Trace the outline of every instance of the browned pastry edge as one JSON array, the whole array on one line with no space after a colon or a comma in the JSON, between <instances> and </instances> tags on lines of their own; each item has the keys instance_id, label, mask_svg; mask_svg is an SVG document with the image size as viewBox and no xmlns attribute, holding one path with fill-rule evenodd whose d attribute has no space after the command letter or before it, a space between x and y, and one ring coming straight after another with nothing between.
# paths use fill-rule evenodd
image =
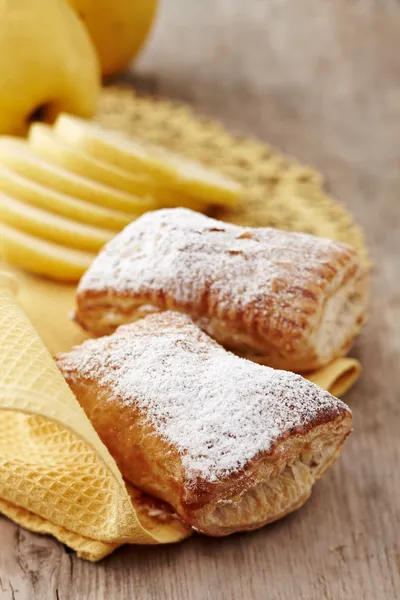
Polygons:
<instances>
[{"instance_id":1,"label":"browned pastry edge","mask_svg":"<svg viewBox=\"0 0 400 600\"><path fill-rule=\"evenodd\" d=\"M232 497L220 501L215 495L212 502L196 510L193 505L185 506L191 520L197 522L196 529L209 535L222 536L239 531L250 531L277 520L301 507L309 497L314 484L335 461L338 457L345 439L351 432L351 416L343 415L330 423L311 428L308 434L301 434L288 438L277 445L269 456L269 463L262 468L265 455L259 456L246 467L246 475L253 484L243 491L244 487L239 485L239 480L231 487ZM318 442L317 436L325 437L325 455L321 450L321 441ZM241 492L236 493L242 487ZM328 443L330 436L332 440Z\"/></svg>"},{"instance_id":2,"label":"browned pastry edge","mask_svg":"<svg viewBox=\"0 0 400 600\"><path fill-rule=\"evenodd\" d=\"M340 347L335 347L323 357L317 355L314 347L307 347L307 353L295 355L303 340L304 331L299 333L293 343L293 333L289 322L277 324L266 333L260 334L256 328L260 326L261 316L242 311L231 316L224 315L225 320L221 320L217 317L213 318L207 308L196 317L193 311L189 311L200 326L212 337L239 355L252 361L279 369L285 369L301 373L309 372L321 368L333 360L344 355L348 352L366 319L365 307L369 286L369 273L363 269L359 276L352 281L353 287L341 309L342 313L351 310L350 304L358 315L355 319ZM77 308L73 314L73 318L77 324L91 335L99 336L112 334L118 326L136 321L150 313L165 310L187 312L171 298L161 292L145 297L126 291L107 290L103 291L84 289L77 294ZM350 263L341 283L342 290L352 279L357 269L357 265ZM319 321L314 325L314 331L321 329L327 305L336 290L332 290L331 295L326 297ZM247 341L250 335L252 340L264 338L259 342L259 352L249 351ZM243 333L243 322L249 323L253 318L255 325L250 333ZM233 333L237 342L234 348L230 342ZM266 353L265 337L270 351ZM210 296L208 307L214 304Z\"/></svg>"},{"instance_id":3,"label":"browned pastry edge","mask_svg":"<svg viewBox=\"0 0 400 600\"><path fill-rule=\"evenodd\" d=\"M175 447L158 436L154 436L154 430L136 407L126 411L124 406L111 400L111 391L94 380L79 380L79 374L63 371L63 356L58 359L58 364L72 390L83 407L99 435L116 461L125 479L140 489L169 503L186 523L203 533L214 536L222 536L238 531L251 530L278 519L301 506L309 497L313 484L338 457L342 444L351 431L351 413L345 408L324 411L305 425L279 438L272 448L249 461L244 468L226 477L213 482L199 478L188 480L185 476L180 456Z\"/></svg>"},{"instance_id":4,"label":"browned pastry edge","mask_svg":"<svg viewBox=\"0 0 400 600\"><path fill-rule=\"evenodd\" d=\"M296 284L297 264L287 264L281 273L278 268L269 290L244 300L241 294L228 289L225 278L214 281L207 271L181 274L176 281L171 277L168 285L161 285L160 275L146 276L142 285L135 278L130 282L123 280L120 287L107 284L107 277L103 276L101 266L107 263L107 246L83 279L78 289L75 319L83 328L95 336L110 334L120 325L137 320L152 311L173 310L189 314L203 330L227 348L244 357L275 368L301 372L308 372L322 367L347 352L365 319L369 274L355 250L345 244L333 243L328 247L309 236L301 239L296 233L280 232L273 234L273 230L234 227L190 212L177 209L168 211L157 211L138 220L112 242L113 260L121 253L125 262L130 260L134 273L136 256L135 250L128 260L130 239L135 241L134 248L138 248L154 224L155 232L178 239L180 231L184 241L187 230L192 231L185 221L190 213L194 223L198 218L202 243L215 251L213 232L221 232L220 236L231 235L237 230L235 241L239 246L249 239L259 243L260 249L265 245L267 256L272 244L277 249L295 245L299 261L306 260L308 247L315 246L316 255L307 266L307 276L302 276ZM189 246L178 255L189 261L196 249ZM233 251L224 248L218 255L232 255ZM152 255L161 259L160 250L154 249ZM265 269L274 268L274 263L270 264L266 258ZM250 262L257 259L250 253L246 260ZM184 298L176 291L185 287ZM234 249L235 254L244 254L244 250Z\"/></svg>"}]
</instances>

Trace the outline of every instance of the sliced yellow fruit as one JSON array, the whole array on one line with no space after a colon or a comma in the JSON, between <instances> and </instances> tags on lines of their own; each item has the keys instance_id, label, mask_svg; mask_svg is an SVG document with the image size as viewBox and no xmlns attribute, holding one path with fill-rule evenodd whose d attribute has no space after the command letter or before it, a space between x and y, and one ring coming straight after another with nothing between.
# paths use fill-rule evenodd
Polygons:
<instances>
[{"instance_id":1,"label":"sliced yellow fruit","mask_svg":"<svg viewBox=\"0 0 400 600\"><path fill-rule=\"evenodd\" d=\"M133 174L110 163L97 158L58 137L50 126L43 124L34 124L31 128L29 138L30 147L48 161L52 161L59 166L70 170L79 175L83 175L125 193L132 194L137 194L139 198L144 198L150 205L147 209L176 206L185 206L196 210L203 211L210 204L187 195L178 190L167 189L148 174Z\"/></svg>"},{"instance_id":2,"label":"sliced yellow fruit","mask_svg":"<svg viewBox=\"0 0 400 600\"><path fill-rule=\"evenodd\" d=\"M152 195L159 186L152 178L147 175L132 174L91 156L74 145L70 145L57 136L49 125L41 123L34 123L30 129L28 141L31 148L48 161L73 172L128 193L140 196ZM153 208L158 206L155 202Z\"/></svg>"},{"instance_id":3,"label":"sliced yellow fruit","mask_svg":"<svg viewBox=\"0 0 400 600\"><path fill-rule=\"evenodd\" d=\"M58 117L54 129L58 137L100 160L106 161L116 167L131 172L145 172L168 185L174 187L201 199L205 199L210 203L233 204L238 201L242 191L240 184L216 171L206 167L202 164L156 146L126 137L118 133L103 129L93 122L71 116L64 113Z\"/></svg>"},{"instance_id":4,"label":"sliced yellow fruit","mask_svg":"<svg viewBox=\"0 0 400 600\"><path fill-rule=\"evenodd\" d=\"M131 222L135 217L134 215L94 205L88 202L76 199L68 195L61 193L30 180L0 165L0 191L24 202L37 207L76 221L82 223L116 231L119 231Z\"/></svg>"},{"instance_id":5,"label":"sliced yellow fruit","mask_svg":"<svg viewBox=\"0 0 400 600\"><path fill-rule=\"evenodd\" d=\"M22 176L57 191L91 203L97 205L129 213L139 214L155 208L155 203L152 197L140 197L123 192L67 170L50 162L45 160L31 149L26 141L7 136L0 136L0 163Z\"/></svg>"},{"instance_id":6,"label":"sliced yellow fruit","mask_svg":"<svg viewBox=\"0 0 400 600\"><path fill-rule=\"evenodd\" d=\"M4 261L37 274L61 281L77 281L89 267L96 255L90 253L79 251L37 238L7 225L0 223L0 256Z\"/></svg>"},{"instance_id":7,"label":"sliced yellow fruit","mask_svg":"<svg viewBox=\"0 0 400 600\"><path fill-rule=\"evenodd\" d=\"M29 205L21 201L6 195L0 193L0 222L7 225L14 227L19 230L50 241L81 250L95 252L101 249L103 245L109 241L114 237L114 233L108 230L82 224L38 208Z\"/></svg>"}]
</instances>

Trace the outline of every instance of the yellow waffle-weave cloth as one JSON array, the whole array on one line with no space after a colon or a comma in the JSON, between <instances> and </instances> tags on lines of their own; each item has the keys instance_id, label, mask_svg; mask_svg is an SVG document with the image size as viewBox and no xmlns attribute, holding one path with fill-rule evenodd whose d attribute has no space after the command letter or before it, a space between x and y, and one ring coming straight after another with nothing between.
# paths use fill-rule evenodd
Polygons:
<instances>
[{"instance_id":1,"label":"yellow waffle-weave cloth","mask_svg":"<svg viewBox=\"0 0 400 600\"><path fill-rule=\"evenodd\" d=\"M151 501L127 488L115 462L103 444L58 370L52 357L39 335L17 302L7 279L0 275L0 511L28 529L42 533L50 533L89 560L98 560L123 543L152 544L178 541L190 535L190 530L166 511L152 510ZM25 301L29 306L29 311L41 321L41 329L49 331L59 326L50 311L46 316L46 308L52 309L59 301L62 306L67 295L54 289L53 295L47 293L40 287L33 293L26 292Z\"/></svg>"}]
</instances>

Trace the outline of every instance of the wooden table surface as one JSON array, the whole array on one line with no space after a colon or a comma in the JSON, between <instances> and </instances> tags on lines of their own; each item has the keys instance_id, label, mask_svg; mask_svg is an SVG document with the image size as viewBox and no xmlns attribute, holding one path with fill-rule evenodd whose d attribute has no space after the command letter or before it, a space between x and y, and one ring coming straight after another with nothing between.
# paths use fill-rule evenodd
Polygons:
<instances>
[{"instance_id":1,"label":"wooden table surface","mask_svg":"<svg viewBox=\"0 0 400 600\"><path fill-rule=\"evenodd\" d=\"M311 500L299 512L258 532L217 540L197 537L172 547L125 547L96 566L78 559L55 540L26 532L3 517L0 522L0 599L114 600L124 599L219 600L225 599L272 600L392 600L400 597L400 376L400 51L400 2L393 0L204 0L200 2L164 0L153 39L138 65L136 82L147 90L186 101L235 128L258 136L320 169L326 176L331 190L347 204L366 231L375 266L370 319L353 352L364 364L363 378L346 398L354 413L354 431L339 462L316 486Z\"/></svg>"}]
</instances>

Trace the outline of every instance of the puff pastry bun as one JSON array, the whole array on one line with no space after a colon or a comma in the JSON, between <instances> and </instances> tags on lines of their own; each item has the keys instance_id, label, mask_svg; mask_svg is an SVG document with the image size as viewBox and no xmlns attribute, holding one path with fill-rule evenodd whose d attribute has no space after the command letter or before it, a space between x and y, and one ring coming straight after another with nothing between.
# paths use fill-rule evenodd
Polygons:
<instances>
[{"instance_id":1,"label":"puff pastry bun","mask_svg":"<svg viewBox=\"0 0 400 600\"><path fill-rule=\"evenodd\" d=\"M246 228L224 223L186 209L168 209L148 213L130 225L102 250L82 279L77 292L76 320L89 332L95 335L110 334L119 325L136 320L149 312L168 309L188 313L201 328L217 341L229 349L252 360L274 367L303 372L319 368L347 352L363 321L366 301L367 273L355 250L344 244L304 234L281 231L269 228Z\"/></svg>"},{"instance_id":2,"label":"puff pastry bun","mask_svg":"<svg viewBox=\"0 0 400 600\"><path fill-rule=\"evenodd\" d=\"M208 336L186 315L171 312L155 313L133 324L120 327L113 335L87 341L57 358L58 366L127 480L142 490L168 502L186 523L207 535L222 536L237 531L255 529L300 507L309 496L312 485L336 459L344 440L351 430L351 413L346 405L299 375L262 366L239 357L227 351Z\"/></svg>"}]
</instances>

